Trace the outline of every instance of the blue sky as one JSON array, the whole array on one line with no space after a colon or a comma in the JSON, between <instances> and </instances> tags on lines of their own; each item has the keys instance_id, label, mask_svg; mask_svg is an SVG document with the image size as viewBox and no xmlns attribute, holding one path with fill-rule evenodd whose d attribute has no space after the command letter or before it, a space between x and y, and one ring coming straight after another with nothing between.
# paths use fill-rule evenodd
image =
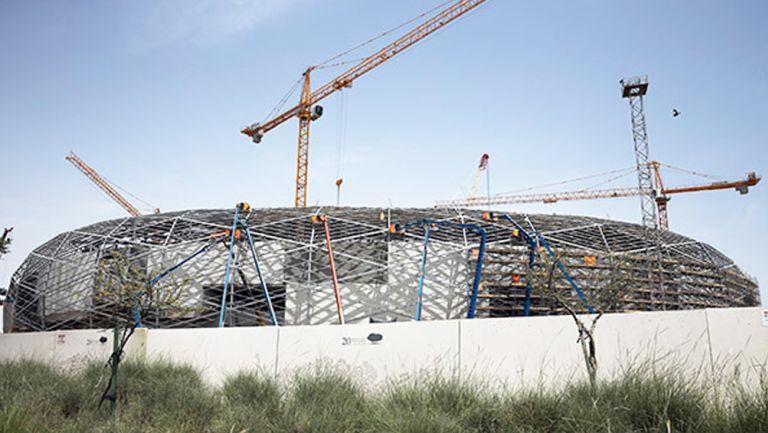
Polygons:
<instances>
[{"instance_id":1,"label":"blue sky","mask_svg":"<svg viewBox=\"0 0 768 433\"><path fill-rule=\"evenodd\" d=\"M482 152L490 153L491 192L502 192L634 165L627 101L619 98L619 78L646 73L651 81L646 107L652 158L679 167L729 177L740 177L750 170L766 174L768 134L768 1L539 1L489 0L484 6L357 81L342 97L332 96L325 101L326 115L312 126L309 203L334 204L336 173L344 171L343 206L431 206L436 199L456 197L469 179ZM292 206L295 169L296 121L291 121L271 132L259 146L251 143L238 129L265 116L306 68L410 18L443 1L301 0L0 1L0 151L0 226L15 226L13 252L0 262L0 286L4 286L29 251L58 233L104 219L122 217L124 213L63 159L72 149L109 179L163 210L230 207L243 199L257 206ZM768 185L759 185L746 197L727 191L676 196L669 204L671 229L714 245L766 285L768 278L764 247L768 242ZM639 222L639 200L629 199L518 206L515 211L587 215ZM313 75L318 86L342 70L325 70ZM667 183L691 183L698 179L668 174ZM628 176L615 185L633 186L636 179ZM340 139L344 141L343 159L336 152ZM347 127L339 135L340 111ZM672 119L673 106L684 114Z\"/></svg>"}]
</instances>

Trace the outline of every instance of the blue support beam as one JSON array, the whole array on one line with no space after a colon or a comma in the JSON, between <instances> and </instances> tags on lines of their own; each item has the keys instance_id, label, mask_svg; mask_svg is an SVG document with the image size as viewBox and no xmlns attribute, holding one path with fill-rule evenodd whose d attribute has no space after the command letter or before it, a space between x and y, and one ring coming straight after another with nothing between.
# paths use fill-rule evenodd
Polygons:
<instances>
[{"instance_id":1,"label":"blue support beam","mask_svg":"<svg viewBox=\"0 0 768 433\"><path fill-rule=\"evenodd\" d=\"M478 256L475 267L475 272L470 295L470 302L467 314L467 319L473 319L476 315L477 302L483 267L483 261L485 253L487 238L487 233L483 227L473 224L468 224L456 223L448 221L421 220L407 224L401 227L402 231L414 227L425 226L425 231L428 231L430 226L452 227L471 231L477 233L481 238L478 252ZM429 236L425 234L425 243ZM426 245L425 252L423 259L426 257ZM424 271L420 278L423 279Z\"/></svg>"},{"instance_id":2,"label":"blue support beam","mask_svg":"<svg viewBox=\"0 0 768 433\"><path fill-rule=\"evenodd\" d=\"M587 308L590 314L594 314L595 310L584 294L575 282L560 260L556 258L556 264L558 268L583 302L587 305ZM554 253L548 242L541 236L539 236L541 245L545 247L551 257L555 257Z\"/></svg>"},{"instance_id":3,"label":"blue support beam","mask_svg":"<svg viewBox=\"0 0 768 433\"><path fill-rule=\"evenodd\" d=\"M226 306L226 299L229 287L235 240L239 214L239 207L235 207L234 216L230 237L230 241L228 257L226 262L225 279L221 301L218 327L223 327L224 323Z\"/></svg>"},{"instance_id":4,"label":"blue support beam","mask_svg":"<svg viewBox=\"0 0 768 433\"><path fill-rule=\"evenodd\" d=\"M427 225L425 227L424 243L420 271L420 276L418 284L416 309L415 318L416 321L420 321L421 317L423 301L423 289L426 272L426 262L427 258L428 250L430 227L431 226Z\"/></svg>"},{"instance_id":5,"label":"blue support beam","mask_svg":"<svg viewBox=\"0 0 768 433\"><path fill-rule=\"evenodd\" d=\"M484 228L474 226L474 230L480 234L481 240L478 252L478 256L475 267L475 272L470 300L470 304L467 315L467 318L475 318L476 312L477 302L479 291L479 285L480 285L487 238L487 234ZM473 228L473 225L468 226Z\"/></svg>"},{"instance_id":6,"label":"blue support beam","mask_svg":"<svg viewBox=\"0 0 768 433\"><path fill-rule=\"evenodd\" d=\"M149 288L171 273L178 269L204 252L214 245L214 242L207 244L175 265L171 267L154 277L144 287ZM137 301L134 307L134 320L138 327L142 327L141 321L141 317ZM138 294L138 296L142 296L146 293L144 292Z\"/></svg>"},{"instance_id":7,"label":"blue support beam","mask_svg":"<svg viewBox=\"0 0 768 433\"><path fill-rule=\"evenodd\" d=\"M275 327L279 325L271 299L267 284L262 274L261 265L256 252L251 235L247 227L243 226L246 237L260 282L272 323Z\"/></svg>"},{"instance_id":8,"label":"blue support beam","mask_svg":"<svg viewBox=\"0 0 768 433\"><path fill-rule=\"evenodd\" d=\"M540 245L544 247L548 253L550 257L554 258L557 267L564 276L581 300L585 303L590 314L595 313L595 310L585 295L575 282L570 274L560 260L555 255L551 247L542 234L536 233L529 233L523 227L507 214L500 214L499 217L512 224L523 236L528 243L530 248L529 261L529 269L533 269L535 262L535 249ZM530 312L532 289L530 281L527 281L526 294L524 308L524 315L528 316Z\"/></svg>"},{"instance_id":9,"label":"blue support beam","mask_svg":"<svg viewBox=\"0 0 768 433\"><path fill-rule=\"evenodd\" d=\"M524 306L524 316L530 316L530 308L532 300L532 288L530 278L526 278L526 286ZM535 265L535 252L536 244L535 240L530 239L528 243L529 243L529 262L528 266L530 271L532 272Z\"/></svg>"}]
</instances>

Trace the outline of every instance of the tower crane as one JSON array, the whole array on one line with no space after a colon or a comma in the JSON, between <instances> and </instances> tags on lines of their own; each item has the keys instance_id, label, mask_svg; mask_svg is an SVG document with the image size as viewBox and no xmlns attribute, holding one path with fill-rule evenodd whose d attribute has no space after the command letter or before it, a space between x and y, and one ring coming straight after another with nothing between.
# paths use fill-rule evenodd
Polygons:
<instances>
[{"instance_id":1,"label":"tower crane","mask_svg":"<svg viewBox=\"0 0 768 433\"><path fill-rule=\"evenodd\" d=\"M127 212L132 216L136 217L141 215L141 212L119 193L101 176L97 172L78 157L74 152L70 152L68 156L64 158L71 163L84 174L97 186L102 190L113 200L117 203ZM160 209L155 208L153 213L160 213Z\"/></svg>"},{"instance_id":2,"label":"tower crane","mask_svg":"<svg viewBox=\"0 0 768 433\"><path fill-rule=\"evenodd\" d=\"M262 123L255 123L241 130L243 134L248 135L256 143L260 143L266 133L294 117L298 117L299 121L296 173L295 207L306 207L310 122L322 117L323 109L318 103L335 92L351 86L354 81L456 19L484 3L487 0L457 0L393 42L364 59L324 85L312 91L310 74L318 67L312 65L303 72L303 84L299 103Z\"/></svg>"},{"instance_id":3,"label":"tower crane","mask_svg":"<svg viewBox=\"0 0 768 433\"><path fill-rule=\"evenodd\" d=\"M649 161L649 148L643 98L647 92L649 83L646 75L620 80L622 97L629 100L636 167L638 187L603 189L591 188L565 192L529 194L504 194L486 197L479 197L475 194L465 199L437 201L435 207L440 208L470 207L530 203L555 203L559 201L589 200L594 199L630 197L641 197L642 225L648 237L659 239L657 229L667 231L669 226L667 205L670 199L669 195L684 193L729 189L733 188L741 194L747 194L749 187L757 185L761 178L754 172L748 173L745 178L734 180L695 185L671 187L665 186L661 174L659 161Z\"/></svg>"},{"instance_id":4,"label":"tower crane","mask_svg":"<svg viewBox=\"0 0 768 433\"><path fill-rule=\"evenodd\" d=\"M648 192L640 196L641 202L641 222L647 233L659 227L656 220L657 214L654 204L653 183L652 164L649 163L649 146L645 115L643 98L647 91L649 85L647 77L641 76L620 80L622 97L628 99L631 113L632 134L633 140L639 189Z\"/></svg>"},{"instance_id":5,"label":"tower crane","mask_svg":"<svg viewBox=\"0 0 768 433\"><path fill-rule=\"evenodd\" d=\"M653 197L658 217L658 226L663 230L668 230L668 216L667 205L670 199L670 195L685 193L730 189L734 189L741 194L747 194L749 188L758 184L762 177L753 172L748 173L746 178L703 184L676 186L665 186L662 179L660 169L661 164L656 161L652 161L648 165L652 172L654 184L650 189L636 187L605 189L585 189L567 192L509 195L497 195L489 197L473 197L465 199L440 201L435 204L437 208L468 207L532 203L555 203L561 201L569 201L627 197Z\"/></svg>"},{"instance_id":6,"label":"tower crane","mask_svg":"<svg viewBox=\"0 0 768 433\"><path fill-rule=\"evenodd\" d=\"M477 193L479 188L480 180L482 173L485 172L488 174L487 169L488 168L489 156L486 152L481 157L480 161L473 176L470 186L468 198L477 197Z\"/></svg>"}]
</instances>

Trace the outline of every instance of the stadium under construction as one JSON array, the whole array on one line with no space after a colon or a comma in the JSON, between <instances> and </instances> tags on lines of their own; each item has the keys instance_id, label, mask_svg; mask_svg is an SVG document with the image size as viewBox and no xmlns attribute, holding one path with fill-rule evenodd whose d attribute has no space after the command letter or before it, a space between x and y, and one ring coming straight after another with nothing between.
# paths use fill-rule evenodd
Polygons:
<instances>
[{"instance_id":1,"label":"stadium under construction","mask_svg":"<svg viewBox=\"0 0 768 433\"><path fill-rule=\"evenodd\" d=\"M141 312L140 322L145 326L158 328L322 324L562 314L563 299L571 302L580 311L638 311L750 306L759 305L757 282L740 270L729 258L707 244L665 230L654 243L640 225L594 218L562 215L493 214L461 209L299 208L251 209L243 205L227 210L192 210L110 220L60 234L33 251L13 275L5 308L5 330L15 332L107 327L113 326L115 314L129 318L138 313L118 304L105 290L118 290L104 282L105 271L124 279L133 278L157 299L169 299ZM542 291L540 275L550 266L552 297ZM616 295L610 302L595 303L609 290ZM131 271L115 266L122 257Z\"/></svg>"}]
</instances>

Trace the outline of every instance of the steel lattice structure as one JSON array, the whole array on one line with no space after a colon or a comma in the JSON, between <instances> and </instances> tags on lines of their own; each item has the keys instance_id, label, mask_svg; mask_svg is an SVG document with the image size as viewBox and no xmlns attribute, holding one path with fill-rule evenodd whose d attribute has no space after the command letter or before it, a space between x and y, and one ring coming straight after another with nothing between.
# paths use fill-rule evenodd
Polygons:
<instances>
[{"instance_id":1,"label":"steel lattice structure","mask_svg":"<svg viewBox=\"0 0 768 433\"><path fill-rule=\"evenodd\" d=\"M253 210L245 218L279 325L338 323L338 319L324 228L313 216L326 216L346 322L414 320L419 286L423 291L421 320L461 318L467 316L480 257L482 264L476 299L477 318L522 315L529 272L530 247L508 221L484 219L480 211L453 209L283 208ZM193 210L105 221L60 234L33 251L12 277L6 309L6 330L33 331L111 326L115 308L97 297L97 272L120 251L149 278L174 268L157 287L183 287L178 304L172 308L158 308L141 318L146 327L216 327L223 303L225 326L272 325L259 278L246 242L216 235L231 229L234 210ZM620 275L626 288L615 311L747 306L759 305L757 284L725 256L711 246L671 232L663 232L660 255L640 225L585 217L511 214L521 227L546 238L587 298L601 292ZM530 314L560 314L559 306L534 292L530 300ZM232 283L222 303L225 266L232 245ZM569 296L575 296L567 280L558 274L554 286ZM485 255L480 252L480 236L467 225L479 227L486 236ZM660 274L648 273L649 264L655 265L661 255ZM425 258L424 237L429 226L429 253ZM660 293L657 278L664 278L664 293ZM449 223L445 225L420 223L425 220ZM408 227L404 232L391 230L395 227Z\"/></svg>"},{"instance_id":2,"label":"steel lattice structure","mask_svg":"<svg viewBox=\"0 0 768 433\"><path fill-rule=\"evenodd\" d=\"M632 132L638 178L638 188L642 191L648 191L647 195L641 196L641 205L642 225L649 229L654 229L658 228L656 213L655 195L652 170L650 165L648 135L644 110L643 97L646 93L648 88L648 82L647 77L637 77L621 81L622 89L622 97L628 98L631 111Z\"/></svg>"}]
</instances>

